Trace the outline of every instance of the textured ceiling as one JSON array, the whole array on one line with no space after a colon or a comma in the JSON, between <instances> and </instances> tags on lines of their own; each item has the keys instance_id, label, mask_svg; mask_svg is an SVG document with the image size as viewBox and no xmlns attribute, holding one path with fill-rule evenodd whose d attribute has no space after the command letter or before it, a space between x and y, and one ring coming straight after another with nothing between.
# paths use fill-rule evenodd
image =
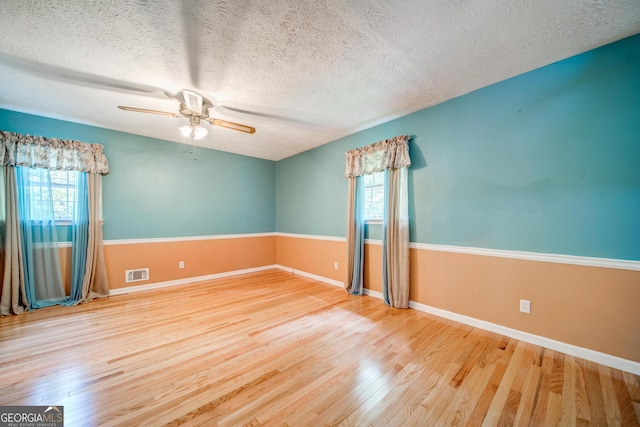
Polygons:
<instances>
[{"instance_id":1,"label":"textured ceiling","mask_svg":"<svg viewBox=\"0 0 640 427\"><path fill-rule=\"evenodd\" d=\"M187 120L118 110L118 104L176 112L182 88L199 92L213 104L212 116L254 126L258 131L252 135L207 125L209 136L198 145L266 159L279 160L361 130L528 71L640 32L640 2L636 0L414 0L379 1L349 0L235 0L231 1L117 0L1 0L0 5L0 107L184 143L177 127Z\"/></svg>"}]
</instances>

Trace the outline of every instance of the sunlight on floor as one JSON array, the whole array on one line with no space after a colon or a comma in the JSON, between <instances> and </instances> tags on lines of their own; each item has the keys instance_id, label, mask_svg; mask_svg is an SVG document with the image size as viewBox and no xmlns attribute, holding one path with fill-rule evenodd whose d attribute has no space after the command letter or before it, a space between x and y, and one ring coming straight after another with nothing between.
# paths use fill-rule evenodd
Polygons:
<instances>
[{"instance_id":1,"label":"sunlight on floor","mask_svg":"<svg viewBox=\"0 0 640 427\"><path fill-rule=\"evenodd\" d=\"M65 425L82 420L90 419L95 412L94 403L94 396L85 392L77 393L76 390L86 389L87 383L94 382L90 374L84 366L79 366L60 369L52 368L50 372L34 381L33 392L34 404L43 405L47 405L64 406Z\"/></svg>"}]
</instances>

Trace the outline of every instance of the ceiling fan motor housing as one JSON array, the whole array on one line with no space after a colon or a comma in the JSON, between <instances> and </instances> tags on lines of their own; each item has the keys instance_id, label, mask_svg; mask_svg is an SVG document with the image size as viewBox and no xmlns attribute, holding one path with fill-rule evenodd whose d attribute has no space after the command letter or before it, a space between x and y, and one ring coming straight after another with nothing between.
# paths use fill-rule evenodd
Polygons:
<instances>
[{"instance_id":1,"label":"ceiling fan motor housing","mask_svg":"<svg viewBox=\"0 0 640 427\"><path fill-rule=\"evenodd\" d=\"M185 103L180 103L180 111L179 109L180 114L192 120L192 118L197 118L198 120L205 119L209 119L208 111L207 107L203 104L200 112L192 110L187 107Z\"/></svg>"}]
</instances>

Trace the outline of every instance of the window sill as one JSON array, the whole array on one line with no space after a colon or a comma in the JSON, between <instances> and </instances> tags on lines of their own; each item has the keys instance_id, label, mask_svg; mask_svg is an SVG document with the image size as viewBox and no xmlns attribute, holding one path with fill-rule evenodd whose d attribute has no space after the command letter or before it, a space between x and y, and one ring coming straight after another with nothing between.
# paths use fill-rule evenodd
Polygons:
<instances>
[{"instance_id":1,"label":"window sill","mask_svg":"<svg viewBox=\"0 0 640 427\"><path fill-rule=\"evenodd\" d=\"M55 220L55 226L73 226L74 224L75 223L71 220ZM33 226L34 225L42 223L44 221L32 220L31 222ZM50 221L46 221L44 222L48 222Z\"/></svg>"},{"instance_id":2,"label":"window sill","mask_svg":"<svg viewBox=\"0 0 640 427\"><path fill-rule=\"evenodd\" d=\"M365 221L365 225L366 224L382 225L383 224L383 220L375 219L366 219Z\"/></svg>"}]
</instances>

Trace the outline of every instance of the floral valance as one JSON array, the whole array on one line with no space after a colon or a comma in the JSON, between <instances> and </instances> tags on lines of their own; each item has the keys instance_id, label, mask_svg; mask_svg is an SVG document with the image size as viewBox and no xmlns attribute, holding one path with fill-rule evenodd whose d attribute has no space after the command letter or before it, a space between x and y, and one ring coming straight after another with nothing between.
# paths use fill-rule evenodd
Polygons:
<instances>
[{"instance_id":1,"label":"floral valance","mask_svg":"<svg viewBox=\"0 0 640 427\"><path fill-rule=\"evenodd\" d=\"M72 170L97 174L107 174L109 170L108 162L103 152L103 146L99 144L84 143L79 141L19 134L11 132L0 131L0 165L7 166L22 166L55 170Z\"/></svg>"},{"instance_id":2,"label":"floral valance","mask_svg":"<svg viewBox=\"0 0 640 427\"><path fill-rule=\"evenodd\" d=\"M409 154L408 143L410 136L397 136L390 139L380 141L362 148L357 148L346 152L346 164L345 177L350 178L363 175L367 175L389 169L396 169L405 167L409 167L411 163Z\"/></svg>"}]
</instances>

